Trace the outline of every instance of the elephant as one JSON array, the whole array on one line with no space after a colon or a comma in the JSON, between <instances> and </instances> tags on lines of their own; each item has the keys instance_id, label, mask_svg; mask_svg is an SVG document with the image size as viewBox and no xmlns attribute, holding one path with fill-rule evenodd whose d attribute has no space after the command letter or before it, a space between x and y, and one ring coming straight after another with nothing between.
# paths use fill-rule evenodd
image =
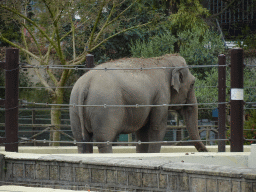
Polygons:
<instances>
[{"instance_id":1,"label":"elephant","mask_svg":"<svg viewBox=\"0 0 256 192\"><path fill-rule=\"evenodd\" d=\"M78 150L79 153L93 153L93 145L87 143L93 141L106 143L97 144L99 153L112 153L112 145L106 141L112 142L120 134L127 134L135 132L136 140L141 142L156 141L163 141L166 132L168 111L170 108L183 115L189 135L192 140L200 140L198 128L198 110L197 101L194 90L195 77L191 73L188 68L185 59L178 55L168 54L160 57L150 58L125 58L109 62L99 65L81 76L74 85L70 97L70 122L73 135L77 142ZM159 153L161 148L161 144L156 143L152 144L136 144L136 152L141 153ZM207 152L208 150L201 141L194 141L193 143L198 151L203 152ZM182 106L169 106L164 104L193 104ZM140 107L128 107L131 105L135 105ZM112 105L112 107L102 107L102 106ZM126 105L122 107L114 107L114 106ZM142 107L138 105L151 105ZM91 105L101 105L99 106L89 106ZM88 142L85 144L78 142ZM108 70L113 68L117 70Z\"/></svg>"}]
</instances>

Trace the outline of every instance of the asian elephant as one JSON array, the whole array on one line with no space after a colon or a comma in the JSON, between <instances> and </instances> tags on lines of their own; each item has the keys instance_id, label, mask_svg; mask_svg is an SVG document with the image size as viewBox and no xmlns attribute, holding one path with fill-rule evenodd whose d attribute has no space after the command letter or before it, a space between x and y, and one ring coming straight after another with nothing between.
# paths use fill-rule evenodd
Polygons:
<instances>
[{"instance_id":1,"label":"asian elephant","mask_svg":"<svg viewBox=\"0 0 256 192\"><path fill-rule=\"evenodd\" d=\"M104 70L91 70L87 72L77 80L72 90L70 100L70 114L71 126L74 137L78 142L89 142L93 140L99 142L113 141L120 133L126 134L135 132L136 140L144 142L149 141L162 141L166 132L168 110L168 106L125 107L84 107L75 105L152 105L175 104L197 104L194 89L195 78L190 72L183 57L174 55L166 55L161 57L151 58L127 58L108 62L97 66L93 69L106 69ZM200 140L198 129L198 105L181 106L169 107L179 112L184 117L189 135L192 140ZM161 144L142 144L136 146L136 152L143 153L156 153L160 152ZM93 153L93 144L78 144L78 153ZM103 144L99 144L98 149L100 153L112 153L112 145ZM195 141L194 144L197 150L205 152L208 150L202 142ZM120 70L106 70L114 67ZM162 69L151 69L158 67ZM166 67L175 67L173 68L164 68ZM137 68L137 70L130 68Z\"/></svg>"}]
</instances>

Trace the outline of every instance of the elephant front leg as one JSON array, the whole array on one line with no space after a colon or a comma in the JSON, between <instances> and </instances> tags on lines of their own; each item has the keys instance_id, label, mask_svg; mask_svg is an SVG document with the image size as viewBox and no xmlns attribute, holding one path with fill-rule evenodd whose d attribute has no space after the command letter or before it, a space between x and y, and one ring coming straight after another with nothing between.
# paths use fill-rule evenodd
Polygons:
<instances>
[{"instance_id":1,"label":"elephant front leg","mask_svg":"<svg viewBox=\"0 0 256 192\"><path fill-rule=\"evenodd\" d=\"M152 125L149 130L149 141L154 141L158 142L163 141L164 135L165 137L166 130L166 126L167 122L164 123L156 125ZM161 144L159 143L151 143L153 144L149 144L149 147L148 152L151 153L160 153L161 148Z\"/></svg>"},{"instance_id":2,"label":"elephant front leg","mask_svg":"<svg viewBox=\"0 0 256 192\"><path fill-rule=\"evenodd\" d=\"M110 145L106 144L100 144L99 143L98 148L99 153L112 153L113 152L112 149L112 145L108 144Z\"/></svg>"},{"instance_id":3,"label":"elephant front leg","mask_svg":"<svg viewBox=\"0 0 256 192\"><path fill-rule=\"evenodd\" d=\"M140 139L143 143L143 141L148 142L146 141L153 142L158 142L163 141L163 139L165 135L167 123L168 108L161 107L163 108L155 108L151 110L150 116L147 125L140 130L138 131L137 136L139 135L138 139ZM159 153L161 149L161 144L159 143L154 143L150 144L145 144L137 145L136 151L142 153L147 153L145 152L152 153Z\"/></svg>"},{"instance_id":4,"label":"elephant front leg","mask_svg":"<svg viewBox=\"0 0 256 192\"><path fill-rule=\"evenodd\" d=\"M153 108L150 115L149 128L148 134L149 136L149 141L154 141L158 142L163 141L166 131L167 122L168 112L168 107L155 107L157 108ZM149 144L149 147L148 152L151 153L159 153L161 149L161 144L159 143L151 143L153 144ZM162 101L159 103L166 103L166 101Z\"/></svg>"}]
</instances>

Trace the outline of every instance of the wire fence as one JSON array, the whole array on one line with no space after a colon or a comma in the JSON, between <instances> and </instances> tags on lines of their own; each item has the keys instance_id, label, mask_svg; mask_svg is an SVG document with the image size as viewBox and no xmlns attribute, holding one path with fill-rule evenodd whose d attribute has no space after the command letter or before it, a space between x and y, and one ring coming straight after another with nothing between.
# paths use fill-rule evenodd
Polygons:
<instances>
[{"instance_id":1,"label":"wire fence","mask_svg":"<svg viewBox=\"0 0 256 192\"><path fill-rule=\"evenodd\" d=\"M193 144L191 143L202 142L221 141L230 141L230 139L214 139L202 140L204 139L198 140L189 140L171 141L152 141L148 142L136 141L129 142L113 141L98 142L94 141L87 142L72 140L74 141L56 141L48 140L44 139L44 140L31 139L27 138L19 137L19 141L17 142L5 143L1 143L1 145L5 145L17 143L19 144L38 143L44 143L44 144L48 143L52 143L71 144L75 145L80 144L84 144L101 145L99 144L108 145L114 145L112 144L119 145L130 145L130 144L134 145L153 144L171 144L188 143ZM256 139L244 139L244 141L251 141L255 142L256 140Z\"/></svg>"},{"instance_id":2,"label":"wire fence","mask_svg":"<svg viewBox=\"0 0 256 192\"><path fill-rule=\"evenodd\" d=\"M20 64L21 68L27 69L31 68L44 69L58 69L80 70L84 70L89 71L87 70L98 71L105 71L122 70L137 70L141 71L146 70L161 70L170 69L193 68L205 68L220 67L216 64L217 65L199 65L201 66L196 65L192 65L175 67L143 67L135 68L137 67L131 68L133 67L127 68L122 68L118 67L114 68L91 68L85 67L87 68L81 67L70 67L70 65L64 65L66 66L60 65L61 66L55 65L41 65L43 66L35 65L30 65L26 64L28 65L21 65ZM229 65L222 65L222 67L226 67Z\"/></svg>"},{"instance_id":3,"label":"wire fence","mask_svg":"<svg viewBox=\"0 0 256 192\"><path fill-rule=\"evenodd\" d=\"M196 105L200 106L205 105L212 105L212 108L199 108L199 110L211 110L216 109L216 105L223 104L229 105L231 103L229 102L199 103L189 104L167 104L169 103L158 105L143 105L139 104L129 105L111 105L107 104L97 105L79 105L75 103L71 104L57 104L47 103L29 102L22 100L20 102L20 111L25 111L34 110L38 111L57 110L69 110L70 107L95 107L106 108L121 107L130 108L153 107L168 107L191 106ZM80 66L66 65L68 66L56 65L33 66L25 63L21 63L19 68L28 69L32 68L43 69L82 70L88 71L89 70L99 70L107 72L107 71L122 70L136 70L140 71L149 70L163 70L172 69L178 67L156 67L126 68L91 68ZM145 144L158 143L163 144L184 143L188 143L200 141L205 142L215 142L216 145L216 141L229 141L229 139L210 139L208 138L204 140L183 141L185 140L177 141L173 141L151 142L145 143L140 141L136 142L89 142L92 144L130 144ZM58 131L63 132L71 132L70 125L62 124L55 125L47 124L41 125L43 124L20 124L20 126L25 127L39 127L43 128L48 127L43 132L52 132ZM76 144L82 142L72 141L51 141L46 139L42 140L38 140L34 139L21 137L21 143L52 143L57 142L61 143ZM19 87L19 89L38 89L55 88L70 89L74 86L64 86L60 87L52 86L48 87L36 86L30 87ZM177 68L207 68L220 67L217 65L202 65L198 66L182 66ZM207 132L218 132L214 125L208 126L200 126L203 127L209 127L203 131ZM42 132L41 130L24 130L20 129L18 133L31 133ZM176 126L176 131L183 135L185 127ZM195 87L196 89L205 88L218 88L218 84L213 86L203 86ZM65 127L70 129L68 130L60 129L58 130L50 128L57 126L63 128ZM252 86L244 87L244 89L255 89L256 87ZM246 67L256 67L256 65L248 65L247 63ZM256 104L256 102L244 102L247 104ZM245 139L245 141L256 141L255 139ZM37 118L33 120L41 121L46 120ZM252 129L246 129L243 131L255 131ZM57 106L61 108L51 108L53 106ZM228 67L231 65L220 65L223 66ZM5 87L0 86L0 90ZM253 108L243 108L246 109L255 109ZM34 106L36 106L43 106L40 108ZM25 118L22 120L30 120ZM228 85L227 88L231 88ZM0 111L5 109L0 109ZM69 121L68 119L64 121ZM229 106L226 108L229 109ZM0 131L0 133L4 131Z\"/></svg>"}]
</instances>

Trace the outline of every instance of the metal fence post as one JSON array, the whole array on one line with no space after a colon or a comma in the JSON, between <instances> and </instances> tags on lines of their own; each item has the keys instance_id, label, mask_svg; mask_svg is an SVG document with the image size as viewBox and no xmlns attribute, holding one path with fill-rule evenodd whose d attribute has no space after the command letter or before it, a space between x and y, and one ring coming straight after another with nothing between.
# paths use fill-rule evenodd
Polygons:
<instances>
[{"instance_id":1,"label":"metal fence post","mask_svg":"<svg viewBox=\"0 0 256 192\"><path fill-rule=\"evenodd\" d=\"M243 144L244 140L243 135L243 112L244 100L243 79L243 71L244 67L243 60L243 49L239 48L235 48L231 50L231 142L230 146L231 148L231 152L243 152Z\"/></svg>"},{"instance_id":2,"label":"metal fence post","mask_svg":"<svg viewBox=\"0 0 256 192\"><path fill-rule=\"evenodd\" d=\"M94 55L91 54L87 54L86 57L86 64L88 68L93 68L95 66L94 63Z\"/></svg>"},{"instance_id":3,"label":"metal fence post","mask_svg":"<svg viewBox=\"0 0 256 192\"><path fill-rule=\"evenodd\" d=\"M226 56L223 54L222 54L218 56L218 62L219 66L218 71L218 102L225 102L226 100L226 60ZM225 134L226 130L225 122L226 124L226 105L224 104L218 104L218 127L219 125L218 134L218 138L220 139L224 139L226 138ZM225 141L218 141L218 152L225 152Z\"/></svg>"},{"instance_id":4,"label":"metal fence post","mask_svg":"<svg viewBox=\"0 0 256 192\"><path fill-rule=\"evenodd\" d=\"M6 129L5 127L6 136L6 140L5 151L18 152L18 97L19 89L18 91L19 81L19 49L7 49L6 52L6 65L5 76L6 80L5 91L5 121Z\"/></svg>"},{"instance_id":5,"label":"metal fence post","mask_svg":"<svg viewBox=\"0 0 256 192\"><path fill-rule=\"evenodd\" d=\"M32 125L33 123L32 132L33 130L32 135L35 135L36 133L36 127L35 129L34 124L36 124L36 111L34 110L32 110ZM34 146L38 145L36 144L38 143L34 142Z\"/></svg>"}]
</instances>

